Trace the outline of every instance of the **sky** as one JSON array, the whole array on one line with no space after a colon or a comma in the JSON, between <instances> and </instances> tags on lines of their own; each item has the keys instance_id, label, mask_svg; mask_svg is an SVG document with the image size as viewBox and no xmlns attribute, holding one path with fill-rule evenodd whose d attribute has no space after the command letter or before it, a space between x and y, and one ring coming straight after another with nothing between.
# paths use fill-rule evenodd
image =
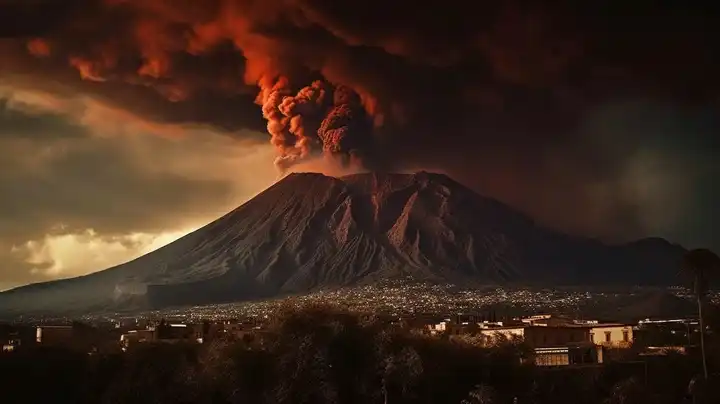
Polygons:
<instances>
[{"instance_id":1,"label":"sky","mask_svg":"<svg viewBox=\"0 0 720 404\"><path fill-rule=\"evenodd\" d=\"M527 3L459 0L427 2L363 0L0 0L0 289L94 272L145 254L228 212L276 181L287 170L316 169L329 161L346 169L397 171L429 170L445 173L482 194L498 199L534 217L542 225L611 242L658 236L691 248L705 247L720 251L718 176L720 172L720 45L714 35L719 10L676 2L651 9L624 1Z\"/></svg>"}]
</instances>

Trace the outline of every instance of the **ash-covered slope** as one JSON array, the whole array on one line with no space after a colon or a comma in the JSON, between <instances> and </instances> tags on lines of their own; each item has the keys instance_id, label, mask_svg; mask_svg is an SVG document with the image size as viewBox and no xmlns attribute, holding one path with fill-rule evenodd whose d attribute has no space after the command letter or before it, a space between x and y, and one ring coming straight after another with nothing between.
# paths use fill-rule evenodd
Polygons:
<instances>
[{"instance_id":1,"label":"ash-covered slope","mask_svg":"<svg viewBox=\"0 0 720 404\"><path fill-rule=\"evenodd\" d=\"M672 282L683 249L658 239L650 239L627 245L611 247L593 240L568 236L536 226L531 219L494 200L480 196L443 175L422 172L415 174L359 174L338 179L318 174L292 174L225 216L165 247L128 263L84 277L27 286L0 294L0 312L20 310L26 312L54 308L85 311L122 307L153 307L255 298L310 291L318 288L372 282L376 279L409 275L419 279L487 283L510 282L556 284L638 283L653 284Z\"/></svg>"}]
</instances>

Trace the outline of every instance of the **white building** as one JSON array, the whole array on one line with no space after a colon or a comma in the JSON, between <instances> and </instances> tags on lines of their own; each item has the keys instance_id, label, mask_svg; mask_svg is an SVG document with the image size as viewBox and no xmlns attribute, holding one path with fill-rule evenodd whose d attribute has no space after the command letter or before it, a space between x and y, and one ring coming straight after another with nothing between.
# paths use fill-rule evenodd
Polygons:
<instances>
[{"instance_id":1,"label":"white building","mask_svg":"<svg viewBox=\"0 0 720 404\"><path fill-rule=\"evenodd\" d=\"M629 347L632 343L634 338L633 333L633 326L622 324L596 324L589 327L591 340L595 345L599 345L607 347L613 347L622 348Z\"/></svg>"}]
</instances>

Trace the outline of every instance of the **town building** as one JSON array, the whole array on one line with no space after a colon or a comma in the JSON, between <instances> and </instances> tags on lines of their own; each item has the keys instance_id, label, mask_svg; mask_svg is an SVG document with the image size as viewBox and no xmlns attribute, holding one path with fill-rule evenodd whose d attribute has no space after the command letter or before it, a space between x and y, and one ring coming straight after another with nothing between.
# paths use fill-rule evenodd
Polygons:
<instances>
[{"instance_id":1,"label":"town building","mask_svg":"<svg viewBox=\"0 0 720 404\"><path fill-rule=\"evenodd\" d=\"M425 331L432 335L465 335L478 337L482 344L488 346L507 340L521 341L534 350L535 364L543 366L553 366L594 363L602 363L604 359L604 350L614 348L627 348L632 345L634 337L632 325L612 323L603 323L593 320L575 320L568 317L544 314L510 320L474 322L454 322L449 319L426 326Z\"/></svg>"},{"instance_id":2,"label":"town building","mask_svg":"<svg viewBox=\"0 0 720 404\"><path fill-rule=\"evenodd\" d=\"M155 339L164 342L192 342L203 343L203 334L201 325L178 323L162 323L155 328Z\"/></svg>"},{"instance_id":3,"label":"town building","mask_svg":"<svg viewBox=\"0 0 720 404\"><path fill-rule=\"evenodd\" d=\"M122 349L126 350L135 345L139 343L150 342L155 341L155 333L154 329L145 329L143 330L131 330L125 333L120 336L120 344Z\"/></svg>"},{"instance_id":4,"label":"town building","mask_svg":"<svg viewBox=\"0 0 720 404\"><path fill-rule=\"evenodd\" d=\"M698 320L694 318L683 318L679 319L650 319L640 320L634 332L634 340L642 346L647 347L677 346L694 345L699 344L699 333L700 329Z\"/></svg>"},{"instance_id":5,"label":"town building","mask_svg":"<svg viewBox=\"0 0 720 404\"><path fill-rule=\"evenodd\" d=\"M78 322L67 325L41 325L34 328L35 339L34 343L40 346L47 347L59 347L87 352L90 353L104 351L112 351L117 349L117 339L120 331L110 327L101 328Z\"/></svg>"},{"instance_id":6,"label":"town building","mask_svg":"<svg viewBox=\"0 0 720 404\"><path fill-rule=\"evenodd\" d=\"M633 342L633 328L631 325L621 324L597 324L588 326L590 340L596 345L603 346L610 348L629 348Z\"/></svg>"},{"instance_id":7,"label":"town building","mask_svg":"<svg viewBox=\"0 0 720 404\"><path fill-rule=\"evenodd\" d=\"M36 327L36 343L45 346L68 346L72 344L74 335L74 329L72 325L45 325Z\"/></svg>"},{"instance_id":8,"label":"town building","mask_svg":"<svg viewBox=\"0 0 720 404\"><path fill-rule=\"evenodd\" d=\"M535 364L539 366L555 366L579 364L603 363L603 351L602 345L595 344L592 332L592 328L584 325L571 324L550 326L537 324L506 327L488 328L481 330L485 344L493 344L502 339L507 340L513 339L520 340L533 349Z\"/></svg>"},{"instance_id":9,"label":"town building","mask_svg":"<svg viewBox=\"0 0 720 404\"><path fill-rule=\"evenodd\" d=\"M602 352L602 348L589 344L567 344L564 346L555 347L535 348L533 358L536 366L557 366L580 365L603 363Z\"/></svg>"},{"instance_id":10,"label":"town building","mask_svg":"<svg viewBox=\"0 0 720 404\"><path fill-rule=\"evenodd\" d=\"M481 329L480 333L484 336L487 343L492 344L499 337L510 339L516 338L521 340L529 346L533 348L562 346L569 344L592 343L590 331L588 327L568 325L547 327L549 326L526 325L524 326L497 327Z\"/></svg>"},{"instance_id":11,"label":"town building","mask_svg":"<svg viewBox=\"0 0 720 404\"><path fill-rule=\"evenodd\" d=\"M151 342L162 343L208 343L216 339L225 339L250 341L263 334L261 326L254 323L244 323L229 321L214 323L206 321L199 324L169 323L162 320L157 326L150 326L146 329L130 330L120 336L120 344L125 351L134 344Z\"/></svg>"},{"instance_id":12,"label":"town building","mask_svg":"<svg viewBox=\"0 0 720 404\"><path fill-rule=\"evenodd\" d=\"M35 328L28 326L20 325L0 324L0 350L3 352L12 352L22 348L31 346L35 344Z\"/></svg>"}]
</instances>

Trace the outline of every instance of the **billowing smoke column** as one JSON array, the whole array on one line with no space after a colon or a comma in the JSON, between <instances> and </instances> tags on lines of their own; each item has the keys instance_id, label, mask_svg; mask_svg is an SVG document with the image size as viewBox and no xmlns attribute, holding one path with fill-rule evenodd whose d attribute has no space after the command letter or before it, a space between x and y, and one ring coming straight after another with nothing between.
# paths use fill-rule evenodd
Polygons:
<instances>
[{"instance_id":1,"label":"billowing smoke column","mask_svg":"<svg viewBox=\"0 0 720 404\"><path fill-rule=\"evenodd\" d=\"M262 105L263 115L268 121L267 129L271 136L271 143L277 148L278 154L275 164L281 172L304 159L314 155L320 150L326 155L338 158L344 165L352 160L357 161L365 140L369 137L370 126L367 113L363 107L360 97L350 88L342 85L334 87L323 81L316 81L300 90L293 97L286 79L280 78L271 86L262 86L257 102ZM328 94L332 91L333 95L331 100Z\"/></svg>"},{"instance_id":2,"label":"billowing smoke column","mask_svg":"<svg viewBox=\"0 0 720 404\"><path fill-rule=\"evenodd\" d=\"M319 128L317 133L323 144L323 151L338 154L349 153L362 147L360 143L366 131L369 131L369 127L366 113L362 106L360 98L357 94L348 87L344 86L336 86L333 99L333 105L326 115Z\"/></svg>"}]
</instances>

